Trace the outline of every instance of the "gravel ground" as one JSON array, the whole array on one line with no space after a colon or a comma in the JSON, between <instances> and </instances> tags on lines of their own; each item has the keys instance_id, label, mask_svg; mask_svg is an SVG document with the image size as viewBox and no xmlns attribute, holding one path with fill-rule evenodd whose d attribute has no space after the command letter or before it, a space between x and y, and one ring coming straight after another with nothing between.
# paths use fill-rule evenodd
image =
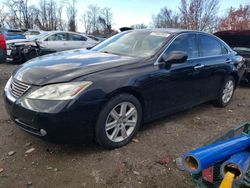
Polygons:
<instances>
[{"instance_id":1,"label":"gravel ground","mask_svg":"<svg viewBox=\"0 0 250 188\"><path fill-rule=\"evenodd\" d=\"M144 126L137 136L135 141L122 148L109 151L102 149L94 143L84 143L80 145L62 145L46 142L30 135L19 129L11 122L5 110L2 96L0 100L0 188L26 187L37 187L41 188L58 187L62 188L65 187L128 187L164 187L174 188L183 187L187 188L195 187L189 175L177 169L174 160L176 158L184 152L195 148L201 146L223 134L228 130L249 119L250 119L250 88L246 87L240 87L236 92L232 101L228 107L224 108L217 108L210 104L204 104L199 106L153 122ZM17 65L0 64L0 88L2 92L8 78ZM167 164L163 165L158 162L166 158Z\"/></svg>"}]
</instances>

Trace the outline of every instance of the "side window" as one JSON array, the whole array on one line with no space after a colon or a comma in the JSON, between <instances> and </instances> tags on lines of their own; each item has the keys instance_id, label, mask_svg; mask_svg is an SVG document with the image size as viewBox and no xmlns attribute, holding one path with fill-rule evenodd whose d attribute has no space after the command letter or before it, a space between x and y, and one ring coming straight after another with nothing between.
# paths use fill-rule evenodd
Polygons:
<instances>
[{"instance_id":1,"label":"side window","mask_svg":"<svg viewBox=\"0 0 250 188\"><path fill-rule=\"evenodd\" d=\"M222 54L227 54L228 53L228 49L222 44L221 43L222 49Z\"/></svg>"},{"instance_id":2,"label":"side window","mask_svg":"<svg viewBox=\"0 0 250 188\"><path fill-rule=\"evenodd\" d=\"M200 49L201 55L202 57L215 56L219 55L224 54L226 49L223 50L222 45L220 42L212 37L205 35L200 35L200 41L199 39L200 45Z\"/></svg>"},{"instance_id":3,"label":"side window","mask_svg":"<svg viewBox=\"0 0 250 188\"><path fill-rule=\"evenodd\" d=\"M85 41L88 39L80 35L74 34L69 34L69 40L72 41Z\"/></svg>"},{"instance_id":4,"label":"side window","mask_svg":"<svg viewBox=\"0 0 250 188\"><path fill-rule=\"evenodd\" d=\"M66 33L58 33L54 34L48 37L46 41L66 41L67 40L67 36Z\"/></svg>"},{"instance_id":5,"label":"side window","mask_svg":"<svg viewBox=\"0 0 250 188\"><path fill-rule=\"evenodd\" d=\"M183 34L185 35L181 35L178 37L173 41L165 52L164 55L167 56L173 51L183 51L187 53L189 59L191 58L195 58L199 56L197 44L196 39L196 35L194 34Z\"/></svg>"},{"instance_id":6,"label":"side window","mask_svg":"<svg viewBox=\"0 0 250 188\"><path fill-rule=\"evenodd\" d=\"M39 35L41 33L37 31L32 31L31 34L34 35Z\"/></svg>"}]
</instances>

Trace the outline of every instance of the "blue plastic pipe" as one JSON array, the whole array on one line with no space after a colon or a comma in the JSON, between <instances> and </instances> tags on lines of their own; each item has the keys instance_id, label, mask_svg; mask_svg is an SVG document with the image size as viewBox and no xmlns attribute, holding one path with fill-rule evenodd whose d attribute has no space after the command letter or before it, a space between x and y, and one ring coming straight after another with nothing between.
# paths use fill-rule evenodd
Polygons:
<instances>
[{"instance_id":1,"label":"blue plastic pipe","mask_svg":"<svg viewBox=\"0 0 250 188\"><path fill-rule=\"evenodd\" d=\"M250 136L246 134L240 134L242 135L226 140L222 141L209 145L199 148L187 153L182 156L182 162L185 170L189 172L194 174L198 173L207 168L214 165L215 164L226 160L235 154L246 150L246 149L250 147Z\"/></svg>"},{"instance_id":2,"label":"blue plastic pipe","mask_svg":"<svg viewBox=\"0 0 250 188\"><path fill-rule=\"evenodd\" d=\"M221 167L220 171L222 176L224 177L224 175L228 172L230 172L234 174L235 176L235 180L242 180L246 174L250 164L250 153L246 151L247 152L241 152L236 154L232 156L226 161L221 165Z\"/></svg>"}]
</instances>

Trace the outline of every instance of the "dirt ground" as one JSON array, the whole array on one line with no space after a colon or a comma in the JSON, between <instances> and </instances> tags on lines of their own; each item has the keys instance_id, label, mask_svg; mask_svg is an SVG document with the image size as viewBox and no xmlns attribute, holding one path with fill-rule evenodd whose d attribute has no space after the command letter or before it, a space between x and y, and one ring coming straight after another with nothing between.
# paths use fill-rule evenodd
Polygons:
<instances>
[{"instance_id":1,"label":"dirt ground","mask_svg":"<svg viewBox=\"0 0 250 188\"><path fill-rule=\"evenodd\" d=\"M143 126L137 137L137 142L133 142L122 148L109 151L105 150L93 143L84 143L81 145L62 145L46 142L27 133L17 128L10 120L4 108L3 97L0 98L0 187L5 188L28 187L42 188L59 187L71 187L75 188L82 187L120 187L124 188L137 187L165 187L174 188L183 187L188 188L195 187L189 175L184 172L178 170L174 160L183 153L202 145L214 139L223 134L230 129L245 121L250 120L250 88L246 87L241 87L236 90L234 98L228 107L224 108L217 108L210 104L204 104L189 110L164 118ZM15 65L0 64L0 90L2 91L7 80L11 73L17 66ZM167 164L163 165L158 162L164 158L167 159ZM30 153L24 153L28 150L34 148Z\"/></svg>"}]
</instances>

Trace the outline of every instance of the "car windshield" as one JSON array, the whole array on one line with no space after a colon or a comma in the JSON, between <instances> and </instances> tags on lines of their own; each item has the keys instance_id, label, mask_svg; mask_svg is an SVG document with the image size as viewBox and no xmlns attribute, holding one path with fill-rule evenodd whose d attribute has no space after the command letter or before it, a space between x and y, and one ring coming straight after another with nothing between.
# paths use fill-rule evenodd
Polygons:
<instances>
[{"instance_id":1,"label":"car windshield","mask_svg":"<svg viewBox=\"0 0 250 188\"><path fill-rule=\"evenodd\" d=\"M92 50L97 51L119 55L125 56L138 57L149 57L155 54L157 50L163 46L166 42L167 38L170 34L162 32L146 31L128 31L116 35L99 44L92 49Z\"/></svg>"}]
</instances>

